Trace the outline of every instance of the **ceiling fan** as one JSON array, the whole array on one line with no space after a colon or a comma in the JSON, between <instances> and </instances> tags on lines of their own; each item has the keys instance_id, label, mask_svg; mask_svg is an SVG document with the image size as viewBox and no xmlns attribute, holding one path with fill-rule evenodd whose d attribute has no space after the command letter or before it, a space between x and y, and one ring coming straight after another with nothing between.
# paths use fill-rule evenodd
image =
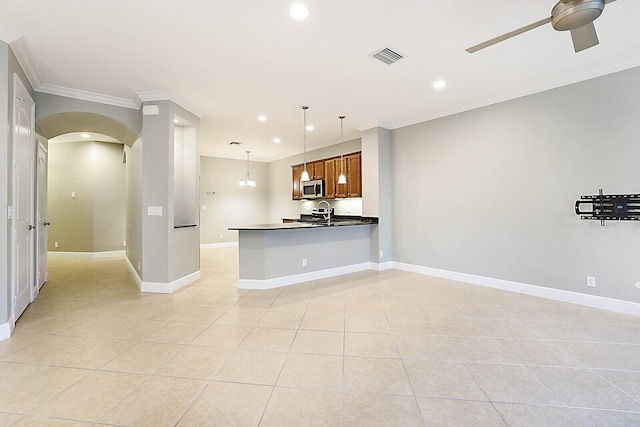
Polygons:
<instances>
[{"instance_id":1,"label":"ceiling fan","mask_svg":"<svg viewBox=\"0 0 640 427\"><path fill-rule=\"evenodd\" d=\"M599 17L604 9L605 4L611 3L617 0L560 0L551 11L551 16L526 26L466 49L467 52L473 53L548 23L551 23L554 29L558 31L570 31L576 53L594 46L598 44L599 42L593 22Z\"/></svg>"}]
</instances>

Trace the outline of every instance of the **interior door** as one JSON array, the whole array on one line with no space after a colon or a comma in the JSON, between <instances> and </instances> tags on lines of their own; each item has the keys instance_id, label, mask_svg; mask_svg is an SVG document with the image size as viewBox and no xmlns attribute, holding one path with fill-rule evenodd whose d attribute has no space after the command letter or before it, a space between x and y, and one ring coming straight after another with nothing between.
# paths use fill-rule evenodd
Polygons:
<instances>
[{"instance_id":1,"label":"interior door","mask_svg":"<svg viewBox=\"0 0 640 427\"><path fill-rule=\"evenodd\" d=\"M37 222L38 226L37 247L37 275L36 286L34 290L37 293L42 285L48 280L47 263L48 231L48 227L50 223L47 216L47 202L48 154L43 144L38 144L37 169Z\"/></svg>"},{"instance_id":2,"label":"interior door","mask_svg":"<svg viewBox=\"0 0 640 427\"><path fill-rule=\"evenodd\" d=\"M33 298L32 286L35 267L34 260L35 254L33 248L34 236L33 205L34 193L33 189L34 165L34 102L18 77L14 73L14 89L13 140L13 240L12 248L13 262L12 270L13 308L13 320L17 320Z\"/></svg>"}]
</instances>

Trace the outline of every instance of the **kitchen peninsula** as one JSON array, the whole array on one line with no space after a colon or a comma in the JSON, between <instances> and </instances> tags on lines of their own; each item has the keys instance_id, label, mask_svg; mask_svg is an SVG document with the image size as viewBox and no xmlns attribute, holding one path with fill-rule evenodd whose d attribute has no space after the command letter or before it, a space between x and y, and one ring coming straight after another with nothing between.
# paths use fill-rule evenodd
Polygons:
<instances>
[{"instance_id":1,"label":"kitchen peninsula","mask_svg":"<svg viewBox=\"0 0 640 427\"><path fill-rule=\"evenodd\" d=\"M377 227L378 218L364 217L342 216L333 218L329 221L305 221L304 216L299 220L273 224L264 224L228 228L239 232L239 276L238 287L242 289L269 289L370 269L370 237L373 227Z\"/></svg>"}]
</instances>

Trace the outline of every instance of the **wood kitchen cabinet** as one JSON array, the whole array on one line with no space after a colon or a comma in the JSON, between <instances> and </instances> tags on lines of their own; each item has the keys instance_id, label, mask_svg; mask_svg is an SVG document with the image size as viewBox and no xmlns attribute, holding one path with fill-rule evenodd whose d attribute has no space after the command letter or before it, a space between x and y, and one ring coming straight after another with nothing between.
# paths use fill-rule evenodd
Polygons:
<instances>
[{"instance_id":1,"label":"wood kitchen cabinet","mask_svg":"<svg viewBox=\"0 0 640 427\"><path fill-rule=\"evenodd\" d=\"M336 197L337 178L336 177L336 159L329 159L324 161L324 165L325 181L324 185L325 197L327 199L332 199Z\"/></svg>"},{"instance_id":2,"label":"wood kitchen cabinet","mask_svg":"<svg viewBox=\"0 0 640 427\"><path fill-rule=\"evenodd\" d=\"M344 155L345 165L345 172L347 180L346 189L346 197L362 197L362 184L361 161L361 153L355 153L345 156Z\"/></svg>"},{"instance_id":3,"label":"wood kitchen cabinet","mask_svg":"<svg viewBox=\"0 0 640 427\"><path fill-rule=\"evenodd\" d=\"M309 174L311 180L320 180L325 178L325 174L324 169L325 165L324 161L314 161L316 162L307 163L307 170Z\"/></svg>"},{"instance_id":4,"label":"wood kitchen cabinet","mask_svg":"<svg viewBox=\"0 0 640 427\"><path fill-rule=\"evenodd\" d=\"M292 200L301 200L302 198L301 176L303 171L303 165L292 166Z\"/></svg>"},{"instance_id":5,"label":"wood kitchen cabinet","mask_svg":"<svg viewBox=\"0 0 640 427\"><path fill-rule=\"evenodd\" d=\"M325 198L329 199L355 197L362 197L361 152L343 155L343 164L341 167L341 157L335 157L307 163L307 171L311 180L324 179L324 186ZM302 191L300 178L305 165L300 165L292 166L292 177L293 185L292 200L302 200ZM347 184L338 184L338 179L343 169L347 179Z\"/></svg>"}]
</instances>

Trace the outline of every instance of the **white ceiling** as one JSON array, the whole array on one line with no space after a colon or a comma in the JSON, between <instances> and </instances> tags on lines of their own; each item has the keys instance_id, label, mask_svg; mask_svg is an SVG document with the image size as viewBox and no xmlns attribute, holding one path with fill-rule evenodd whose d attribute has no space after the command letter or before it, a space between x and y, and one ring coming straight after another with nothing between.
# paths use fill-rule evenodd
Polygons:
<instances>
[{"instance_id":1,"label":"white ceiling","mask_svg":"<svg viewBox=\"0 0 640 427\"><path fill-rule=\"evenodd\" d=\"M37 90L94 100L98 94L109 103L134 106L139 99L170 98L201 117L201 154L241 159L249 149L253 160L270 161L302 152L302 105L309 105L308 120L316 129L307 135L310 148L340 142L340 115L344 115L345 140L359 136L359 131L378 125L391 129L640 65L640 0L620 0L607 5L603 15L595 22L601 44L575 55L569 33L558 33L549 24L472 55L465 48L549 16L554 0L479 1L377 0L302 0L311 11L307 21L294 21L287 12L294 0L227 1L213 0L190 0L180 3L145 0L88 1L84 0L3 0L0 4L0 39L10 43ZM390 67L368 56L385 45L407 56ZM447 88L436 91L431 87L436 78L447 80ZM267 122L256 121L259 114L267 115ZM230 141L243 142L242 146L229 146ZM271 141L276 136L283 140L279 145Z\"/></svg>"}]
</instances>

